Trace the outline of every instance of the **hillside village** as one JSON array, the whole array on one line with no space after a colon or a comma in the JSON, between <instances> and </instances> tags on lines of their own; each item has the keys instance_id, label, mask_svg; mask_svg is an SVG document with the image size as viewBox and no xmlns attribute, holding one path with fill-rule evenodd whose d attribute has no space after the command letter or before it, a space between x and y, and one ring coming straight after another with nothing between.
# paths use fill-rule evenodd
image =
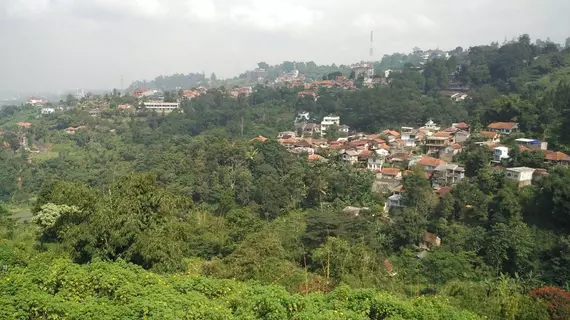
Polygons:
<instances>
[{"instance_id":1,"label":"hillside village","mask_svg":"<svg viewBox=\"0 0 570 320\"><path fill-rule=\"evenodd\" d=\"M402 178L419 168L431 184L435 192L442 198L458 183L466 178L465 169L459 164L458 156L470 143L479 148L485 148L492 152L494 169L504 174L504 178L517 184L520 188L530 185L549 172L543 168L517 167L508 167L509 148L500 142L509 139L510 135L518 132L518 122L496 122L488 124L484 130L477 131L465 122L455 123L447 128L442 128L430 119L424 126L417 128L405 126L397 130L384 130L378 133L364 133L351 131L349 127L342 124L339 116L325 116L320 123L307 122L310 118L309 113L299 113L292 131L280 132L276 138L279 143L292 153L306 155L309 162L337 160L349 165L373 172L375 176L374 190L388 195L385 207L386 212L395 207L402 207L402 194L406 192L402 187ZM536 139L518 138L513 140L518 152L544 152L544 168L559 165L567 166L570 164L570 156L564 153L547 149L547 142ZM250 141L266 142L269 138L259 136ZM325 138L332 133L339 136L335 139Z\"/></svg>"}]
</instances>

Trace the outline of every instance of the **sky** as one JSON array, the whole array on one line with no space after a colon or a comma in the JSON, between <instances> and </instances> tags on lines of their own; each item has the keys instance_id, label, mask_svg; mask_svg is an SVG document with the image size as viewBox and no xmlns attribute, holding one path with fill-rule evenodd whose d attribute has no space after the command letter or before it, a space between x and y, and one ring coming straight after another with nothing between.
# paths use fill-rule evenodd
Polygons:
<instances>
[{"instance_id":1,"label":"sky","mask_svg":"<svg viewBox=\"0 0 570 320\"><path fill-rule=\"evenodd\" d=\"M219 78L232 77L256 66L261 60L273 65L285 61L314 61L319 64L347 64L369 59L370 31L374 31L375 61L385 54L411 51L413 47L451 49L511 39L526 32L533 38L550 39L561 44L570 34L570 1L566 0L338 0L0 0L0 91L52 91L82 88L97 89L120 88L122 76L125 87L135 80L150 80L159 75L196 72L216 73Z\"/></svg>"}]
</instances>

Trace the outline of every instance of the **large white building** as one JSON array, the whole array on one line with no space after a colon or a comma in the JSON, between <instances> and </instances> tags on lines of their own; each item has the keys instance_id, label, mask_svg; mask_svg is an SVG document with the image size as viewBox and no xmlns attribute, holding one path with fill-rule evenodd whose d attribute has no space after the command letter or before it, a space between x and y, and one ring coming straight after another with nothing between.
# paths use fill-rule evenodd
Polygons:
<instances>
[{"instance_id":1,"label":"large white building","mask_svg":"<svg viewBox=\"0 0 570 320\"><path fill-rule=\"evenodd\" d=\"M321 132L325 132L329 126L336 125L336 126L340 126L340 117L338 116L328 116L324 117L322 122L321 123Z\"/></svg>"},{"instance_id":2,"label":"large white building","mask_svg":"<svg viewBox=\"0 0 570 320\"><path fill-rule=\"evenodd\" d=\"M180 104L177 102L158 102L154 101L156 102L145 102L144 105L147 110L153 110L160 113L160 112L169 113L175 110L180 108Z\"/></svg>"},{"instance_id":3,"label":"large white building","mask_svg":"<svg viewBox=\"0 0 570 320\"><path fill-rule=\"evenodd\" d=\"M516 167L514 168L507 168L505 172L505 177L510 180L516 181L518 183L519 187L527 186L531 184L533 176L535 169L526 167Z\"/></svg>"}]
</instances>

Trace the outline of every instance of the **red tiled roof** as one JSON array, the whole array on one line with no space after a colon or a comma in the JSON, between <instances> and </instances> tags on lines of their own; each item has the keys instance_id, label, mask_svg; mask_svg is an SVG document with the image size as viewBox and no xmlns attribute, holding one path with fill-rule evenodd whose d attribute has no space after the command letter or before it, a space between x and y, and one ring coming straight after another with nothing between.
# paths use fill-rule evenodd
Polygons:
<instances>
[{"instance_id":1,"label":"red tiled roof","mask_svg":"<svg viewBox=\"0 0 570 320\"><path fill-rule=\"evenodd\" d=\"M383 175L388 175L397 176L400 172L401 171L397 168L382 168L381 172L382 172Z\"/></svg>"},{"instance_id":2,"label":"red tiled roof","mask_svg":"<svg viewBox=\"0 0 570 320\"><path fill-rule=\"evenodd\" d=\"M460 150L462 147L460 144L456 143L455 143L451 145L452 148L456 150Z\"/></svg>"},{"instance_id":3,"label":"red tiled roof","mask_svg":"<svg viewBox=\"0 0 570 320\"><path fill-rule=\"evenodd\" d=\"M496 139L498 137L498 133L494 132L486 131L482 131L481 130L480 135L488 139Z\"/></svg>"},{"instance_id":4,"label":"red tiled roof","mask_svg":"<svg viewBox=\"0 0 570 320\"><path fill-rule=\"evenodd\" d=\"M560 161L564 160L566 161L570 161L570 156L567 155L567 154L560 152L547 152L545 156L545 160L552 161Z\"/></svg>"},{"instance_id":5,"label":"red tiled roof","mask_svg":"<svg viewBox=\"0 0 570 320\"><path fill-rule=\"evenodd\" d=\"M437 137L450 137L452 134L452 132L449 132L441 131L436 133L432 136Z\"/></svg>"},{"instance_id":6,"label":"red tiled roof","mask_svg":"<svg viewBox=\"0 0 570 320\"><path fill-rule=\"evenodd\" d=\"M21 127L28 128L32 125L31 124L30 122L20 122L16 124Z\"/></svg>"},{"instance_id":7,"label":"red tiled roof","mask_svg":"<svg viewBox=\"0 0 570 320\"><path fill-rule=\"evenodd\" d=\"M381 134L391 135L395 137L399 137L401 135L396 131L389 130L385 130L381 132L383 133Z\"/></svg>"},{"instance_id":8,"label":"red tiled roof","mask_svg":"<svg viewBox=\"0 0 570 320\"><path fill-rule=\"evenodd\" d=\"M313 154L308 156L308 161L313 161L325 159L321 156L316 154Z\"/></svg>"},{"instance_id":9,"label":"red tiled roof","mask_svg":"<svg viewBox=\"0 0 570 320\"><path fill-rule=\"evenodd\" d=\"M529 151L533 150L523 145L519 145L518 148L519 146L519 151L521 152L525 151Z\"/></svg>"},{"instance_id":10,"label":"red tiled roof","mask_svg":"<svg viewBox=\"0 0 570 320\"><path fill-rule=\"evenodd\" d=\"M297 141L296 140L295 138L291 138L287 139L279 139L279 143L282 144L293 144Z\"/></svg>"},{"instance_id":11,"label":"red tiled roof","mask_svg":"<svg viewBox=\"0 0 570 320\"><path fill-rule=\"evenodd\" d=\"M519 124L515 122L494 122L490 124L489 123L488 128L498 130L503 129L507 130L511 130L516 126Z\"/></svg>"},{"instance_id":12,"label":"red tiled roof","mask_svg":"<svg viewBox=\"0 0 570 320\"><path fill-rule=\"evenodd\" d=\"M455 127L459 129L468 129L469 127L469 125L468 124L464 122L459 122L461 123L458 123Z\"/></svg>"},{"instance_id":13,"label":"red tiled roof","mask_svg":"<svg viewBox=\"0 0 570 320\"><path fill-rule=\"evenodd\" d=\"M440 159L429 157L425 156L427 157L422 157L418 162L419 165L426 166L436 167L442 164L445 164L446 162Z\"/></svg>"},{"instance_id":14,"label":"red tiled roof","mask_svg":"<svg viewBox=\"0 0 570 320\"><path fill-rule=\"evenodd\" d=\"M439 197L443 198L444 197L451 192L451 188L446 186L440 188L435 192L438 193Z\"/></svg>"},{"instance_id":15,"label":"red tiled roof","mask_svg":"<svg viewBox=\"0 0 570 320\"><path fill-rule=\"evenodd\" d=\"M371 156L372 156L373 152L369 150L362 150L364 151L360 152L359 157L363 158L367 158Z\"/></svg>"}]
</instances>

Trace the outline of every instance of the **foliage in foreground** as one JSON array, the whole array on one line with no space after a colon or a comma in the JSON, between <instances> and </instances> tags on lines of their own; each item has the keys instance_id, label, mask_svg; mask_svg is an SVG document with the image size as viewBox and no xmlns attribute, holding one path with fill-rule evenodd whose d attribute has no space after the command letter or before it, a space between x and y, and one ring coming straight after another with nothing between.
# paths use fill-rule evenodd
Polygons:
<instances>
[{"instance_id":1,"label":"foliage in foreground","mask_svg":"<svg viewBox=\"0 0 570 320\"><path fill-rule=\"evenodd\" d=\"M84 265L75 264L64 258L48 264L37 262L25 267L14 267L0 277L0 318L7 319L236 319L428 319L479 319L477 315L448 306L439 296L408 299L368 290L352 290L343 285L329 294L314 293L305 296L287 293L282 287L237 282L233 280L218 280L180 275L161 276L147 271L137 266L120 261L113 263L97 261Z\"/></svg>"}]
</instances>

